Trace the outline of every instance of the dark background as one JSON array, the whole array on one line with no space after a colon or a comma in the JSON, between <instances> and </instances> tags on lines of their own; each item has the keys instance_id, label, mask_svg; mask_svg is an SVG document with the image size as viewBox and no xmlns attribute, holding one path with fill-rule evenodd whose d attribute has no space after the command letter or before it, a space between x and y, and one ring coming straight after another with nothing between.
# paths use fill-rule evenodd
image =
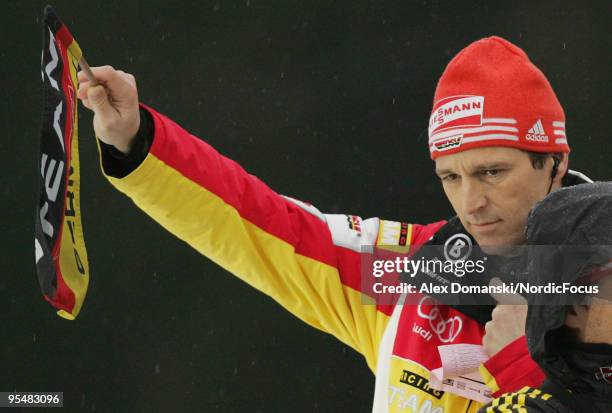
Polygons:
<instances>
[{"instance_id":1,"label":"dark background","mask_svg":"<svg viewBox=\"0 0 612 413\"><path fill-rule=\"evenodd\" d=\"M436 80L452 56L473 40L496 33L520 45L547 75L565 108L572 166L596 179L610 179L609 141L611 49L608 2L537 2L433 1L429 2L299 1L104 1L55 1L53 6L75 35L91 65L110 64L136 75L141 100L165 113L264 180L277 191L309 201L323 210L422 222L446 218L452 213L436 180L426 146L426 127ZM83 310L75 322L60 319L40 295L34 269L33 228L35 214L41 92L40 66L42 1L4 1L0 21L0 69L2 73L2 252L0 286L0 391L64 391L66 405L104 412L370 411L374 379L361 356L324 333L312 329L163 230L106 182L99 170L89 112L81 108L82 211L91 269L91 282Z\"/></svg>"}]
</instances>

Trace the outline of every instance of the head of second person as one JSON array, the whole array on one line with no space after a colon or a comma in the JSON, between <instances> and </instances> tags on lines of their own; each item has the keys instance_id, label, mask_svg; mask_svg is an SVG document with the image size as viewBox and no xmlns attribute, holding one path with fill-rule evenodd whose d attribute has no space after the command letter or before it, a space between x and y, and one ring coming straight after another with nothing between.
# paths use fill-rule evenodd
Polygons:
<instances>
[{"instance_id":1,"label":"head of second person","mask_svg":"<svg viewBox=\"0 0 612 413\"><path fill-rule=\"evenodd\" d=\"M572 186L555 192L536 205L529 215L525 235L529 246L524 257L524 280L533 285L567 285L587 287L582 293L578 290L572 293L535 292L529 295L529 307L526 325L526 335L531 356L546 374L549 380L570 390L575 394L589 397L588 403L600 406L599 410L593 407L588 412L610 412L612 402L612 182L598 182L589 184Z\"/></svg>"},{"instance_id":2,"label":"head of second person","mask_svg":"<svg viewBox=\"0 0 612 413\"><path fill-rule=\"evenodd\" d=\"M564 112L552 88L544 75L529 59L523 50L499 37L489 37L473 43L456 55L448 65L438 83L434 98L434 105L429 124L429 150L445 193L465 229L485 248L501 248L524 243L524 229L530 209L551 191L561 187L561 180L567 171L569 148L565 134L565 117Z\"/></svg>"}]
</instances>

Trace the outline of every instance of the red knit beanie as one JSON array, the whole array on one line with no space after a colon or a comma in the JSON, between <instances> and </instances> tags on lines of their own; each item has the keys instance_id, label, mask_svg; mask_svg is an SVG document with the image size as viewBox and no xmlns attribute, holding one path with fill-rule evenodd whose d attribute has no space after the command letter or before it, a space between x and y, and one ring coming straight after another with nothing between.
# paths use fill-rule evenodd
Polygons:
<instances>
[{"instance_id":1,"label":"red knit beanie","mask_svg":"<svg viewBox=\"0 0 612 413\"><path fill-rule=\"evenodd\" d=\"M565 131L565 117L564 112L551 86L545 76L529 59L524 51L502 38L494 36L476 41L457 54L448 65L438 83L434 98L434 104L429 124L429 146L432 159L448 154L480 147L502 146L522 149L535 152L569 152Z\"/></svg>"}]
</instances>

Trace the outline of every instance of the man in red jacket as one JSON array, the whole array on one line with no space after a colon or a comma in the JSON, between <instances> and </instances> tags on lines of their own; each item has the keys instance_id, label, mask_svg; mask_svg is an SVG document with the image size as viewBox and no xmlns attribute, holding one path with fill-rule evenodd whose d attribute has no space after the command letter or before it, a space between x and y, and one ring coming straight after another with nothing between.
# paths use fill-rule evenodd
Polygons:
<instances>
[{"instance_id":1,"label":"man in red jacket","mask_svg":"<svg viewBox=\"0 0 612 413\"><path fill-rule=\"evenodd\" d=\"M108 180L161 225L234 274L271 297L307 323L332 334L364 355L369 367L376 373L374 412L474 412L492 396L527 386L538 387L544 377L529 355L524 337L526 306L454 307L440 304L428 296L419 296L418 305L403 304L404 295L390 304L363 305L362 294L372 296L371 291L362 291L361 252L364 246L390 246L406 251L416 251L425 244L436 244L460 236L492 253L502 253L509 246L525 243L523 232L530 208L550 192L563 186L586 182L588 178L568 170L569 148L565 134L565 115L548 81L521 49L499 37L487 37L468 46L451 61L439 81L429 124L429 149L444 190L458 217L425 225L340 214L324 214L311 205L279 194L163 115L139 103L134 76L106 66L92 69L102 86L95 86L80 72L79 99L94 112L94 128L99 141L103 171ZM442 365L437 347L450 344L483 345L490 358L480 367L480 378L447 380L442 390L430 386L431 371Z\"/></svg>"}]
</instances>

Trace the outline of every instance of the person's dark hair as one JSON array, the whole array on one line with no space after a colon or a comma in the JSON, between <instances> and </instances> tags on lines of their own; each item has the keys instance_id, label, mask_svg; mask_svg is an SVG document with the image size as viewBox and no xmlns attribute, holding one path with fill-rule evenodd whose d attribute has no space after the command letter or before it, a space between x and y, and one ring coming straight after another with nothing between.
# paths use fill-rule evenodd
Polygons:
<instances>
[{"instance_id":1,"label":"person's dark hair","mask_svg":"<svg viewBox=\"0 0 612 413\"><path fill-rule=\"evenodd\" d=\"M563 152L550 152L542 153L538 152L526 151L529 156L532 165L534 169L542 169L547 159L550 157L556 158L560 162L563 156Z\"/></svg>"}]
</instances>

